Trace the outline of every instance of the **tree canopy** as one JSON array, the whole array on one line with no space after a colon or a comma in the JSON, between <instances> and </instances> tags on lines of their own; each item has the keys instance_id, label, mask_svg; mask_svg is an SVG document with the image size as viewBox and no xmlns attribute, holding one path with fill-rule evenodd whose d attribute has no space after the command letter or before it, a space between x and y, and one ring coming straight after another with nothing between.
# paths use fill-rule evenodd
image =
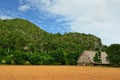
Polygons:
<instances>
[{"instance_id":1,"label":"tree canopy","mask_svg":"<svg viewBox=\"0 0 120 80\"><path fill-rule=\"evenodd\" d=\"M0 63L3 64L32 64L36 65L47 64L57 64L62 65L66 64L71 65L75 65L77 59L83 50L95 50L100 47L102 46L100 38L90 34L78 33L67 33L63 34L57 33L55 34L49 33L41 29L32 23L26 20L17 18L16 19L12 19L0 20Z\"/></svg>"},{"instance_id":2,"label":"tree canopy","mask_svg":"<svg viewBox=\"0 0 120 80\"><path fill-rule=\"evenodd\" d=\"M113 66L120 66L120 44L113 44L109 46L107 50L108 56L109 61L110 61Z\"/></svg>"}]
</instances>

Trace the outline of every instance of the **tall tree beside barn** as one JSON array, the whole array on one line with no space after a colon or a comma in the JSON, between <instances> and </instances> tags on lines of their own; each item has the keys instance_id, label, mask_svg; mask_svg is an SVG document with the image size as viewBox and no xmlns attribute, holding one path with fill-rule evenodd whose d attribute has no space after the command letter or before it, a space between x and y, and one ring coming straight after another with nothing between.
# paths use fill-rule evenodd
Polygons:
<instances>
[{"instance_id":1,"label":"tall tree beside barn","mask_svg":"<svg viewBox=\"0 0 120 80\"><path fill-rule=\"evenodd\" d=\"M108 56L108 58L110 62L112 65L113 66L117 66L115 67L120 66L120 44L113 44L109 46L107 50Z\"/></svg>"},{"instance_id":2,"label":"tall tree beside barn","mask_svg":"<svg viewBox=\"0 0 120 80\"><path fill-rule=\"evenodd\" d=\"M93 57L94 62L99 63L101 63L102 59L101 61L101 52L99 51L97 52L96 53L94 59Z\"/></svg>"}]
</instances>

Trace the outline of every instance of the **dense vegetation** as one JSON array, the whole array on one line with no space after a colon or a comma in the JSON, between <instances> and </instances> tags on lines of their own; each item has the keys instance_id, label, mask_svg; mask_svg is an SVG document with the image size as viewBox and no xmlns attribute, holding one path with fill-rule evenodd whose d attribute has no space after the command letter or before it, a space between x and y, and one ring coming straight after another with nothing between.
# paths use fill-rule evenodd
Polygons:
<instances>
[{"instance_id":1,"label":"dense vegetation","mask_svg":"<svg viewBox=\"0 0 120 80\"><path fill-rule=\"evenodd\" d=\"M120 44L114 44L110 45L107 49L108 57L108 59L112 65L113 66L119 67L120 65Z\"/></svg>"},{"instance_id":2,"label":"dense vegetation","mask_svg":"<svg viewBox=\"0 0 120 80\"><path fill-rule=\"evenodd\" d=\"M101 40L97 37L93 35L89 34L73 33L67 33L63 34L57 33L58 34L53 34L46 32L30 22L26 20L17 18L16 19L0 20L0 64L31 64L38 65L42 64L63 65L65 64L70 65L75 65L76 63L76 61L83 50L96 50L100 48L102 44L101 45Z\"/></svg>"}]
</instances>

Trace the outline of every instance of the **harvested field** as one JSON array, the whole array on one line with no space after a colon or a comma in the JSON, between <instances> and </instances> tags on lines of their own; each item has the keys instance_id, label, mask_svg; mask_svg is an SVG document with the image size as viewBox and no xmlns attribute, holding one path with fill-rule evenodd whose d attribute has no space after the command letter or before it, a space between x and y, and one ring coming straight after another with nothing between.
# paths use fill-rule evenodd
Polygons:
<instances>
[{"instance_id":1,"label":"harvested field","mask_svg":"<svg viewBox=\"0 0 120 80\"><path fill-rule=\"evenodd\" d=\"M120 68L114 68L98 67L89 67L73 66L0 66L0 80L120 80Z\"/></svg>"}]
</instances>

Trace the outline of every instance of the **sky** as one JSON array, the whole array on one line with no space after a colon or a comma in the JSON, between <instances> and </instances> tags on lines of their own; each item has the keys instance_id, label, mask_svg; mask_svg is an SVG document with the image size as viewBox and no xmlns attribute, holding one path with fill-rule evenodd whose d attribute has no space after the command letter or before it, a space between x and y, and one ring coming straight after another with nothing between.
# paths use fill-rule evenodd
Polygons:
<instances>
[{"instance_id":1,"label":"sky","mask_svg":"<svg viewBox=\"0 0 120 80\"><path fill-rule=\"evenodd\" d=\"M0 0L0 18L3 19L21 18L26 19L32 22L37 25L42 29L48 32L53 33L58 33L58 32L62 34L66 32L76 32L90 34L96 35L97 37L101 38L103 44L108 45L118 43L116 44L120 44L120 0Z\"/></svg>"}]
</instances>

